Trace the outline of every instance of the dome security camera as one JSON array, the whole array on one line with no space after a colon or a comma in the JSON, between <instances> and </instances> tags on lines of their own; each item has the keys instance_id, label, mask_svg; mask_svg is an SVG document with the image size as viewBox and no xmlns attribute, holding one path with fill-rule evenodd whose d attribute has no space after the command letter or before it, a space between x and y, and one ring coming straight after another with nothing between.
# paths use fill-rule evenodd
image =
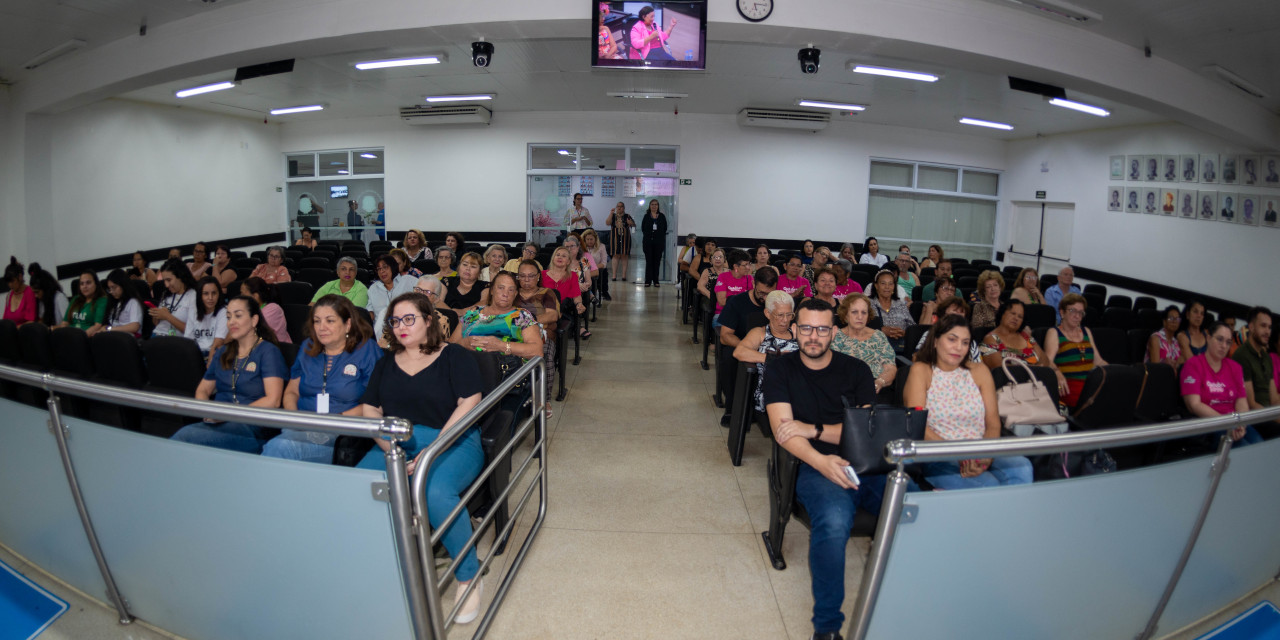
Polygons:
<instances>
[{"instance_id":1,"label":"dome security camera","mask_svg":"<svg viewBox=\"0 0 1280 640\"><path fill-rule=\"evenodd\" d=\"M494 47L492 43L481 41L471 43L472 57L474 66L479 67L489 67L494 51Z\"/></svg>"},{"instance_id":2,"label":"dome security camera","mask_svg":"<svg viewBox=\"0 0 1280 640\"><path fill-rule=\"evenodd\" d=\"M820 49L810 47L801 49L798 51L798 58L802 73L807 74L816 74L820 66Z\"/></svg>"}]
</instances>

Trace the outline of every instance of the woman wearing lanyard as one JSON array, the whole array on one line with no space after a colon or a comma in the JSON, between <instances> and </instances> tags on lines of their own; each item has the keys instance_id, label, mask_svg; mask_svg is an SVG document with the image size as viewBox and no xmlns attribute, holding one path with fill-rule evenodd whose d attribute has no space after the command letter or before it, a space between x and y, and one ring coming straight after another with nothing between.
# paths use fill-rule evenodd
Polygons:
<instances>
[{"instance_id":1,"label":"woman wearing lanyard","mask_svg":"<svg viewBox=\"0 0 1280 640\"><path fill-rule=\"evenodd\" d=\"M420 455L442 432L448 430L480 402L482 389L479 368L474 357L461 346L447 343L436 317L435 309L427 296L415 292L402 295L392 301L386 324L393 333L390 349L392 355L378 361L361 402L363 417L397 416L407 419L414 424L412 439L394 445L402 447L409 459L408 472L412 475L421 462ZM433 529L438 528L453 509L459 505L461 495L480 473L485 462L478 429L472 428L454 442L430 467L426 484L428 519ZM444 534L442 542L451 557L458 558L472 533L470 515L465 509ZM480 570L475 550L466 551L455 571L458 595L462 594ZM357 466L364 469L385 470L385 454L393 444L381 439L375 439L376 446ZM457 623L466 623L476 619L483 589L477 585L456 618Z\"/></svg>"},{"instance_id":2,"label":"woman wearing lanyard","mask_svg":"<svg viewBox=\"0 0 1280 640\"><path fill-rule=\"evenodd\" d=\"M196 399L275 409L280 406L287 370L273 333L262 317L257 302L250 298L238 295L226 304L227 328L227 342L217 350L195 394ZM263 428L238 422L223 422L206 418L203 422L185 426L172 436L173 440L256 454L261 453L264 444L268 441Z\"/></svg>"},{"instance_id":3,"label":"woman wearing lanyard","mask_svg":"<svg viewBox=\"0 0 1280 640\"><path fill-rule=\"evenodd\" d=\"M147 311L156 323L151 336L182 335L196 308L196 283L191 273L184 264L177 260L170 260L161 268L161 276L168 292L161 300L158 306Z\"/></svg>"},{"instance_id":4,"label":"woman wearing lanyard","mask_svg":"<svg viewBox=\"0 0 1280 640\"><path fill-rule=\"evenodd\" d=\"M305 334L313 337L303 341L290 374L290 380L283 393L283 407L289 410L353 416L363 416L360 403L374 368L383 352L371 338L374 331L349 299L330 293L314 303ZM329 433L285 429L263 447L262 456L331 464L336 436Z\"/></svg>"}]
</instances>

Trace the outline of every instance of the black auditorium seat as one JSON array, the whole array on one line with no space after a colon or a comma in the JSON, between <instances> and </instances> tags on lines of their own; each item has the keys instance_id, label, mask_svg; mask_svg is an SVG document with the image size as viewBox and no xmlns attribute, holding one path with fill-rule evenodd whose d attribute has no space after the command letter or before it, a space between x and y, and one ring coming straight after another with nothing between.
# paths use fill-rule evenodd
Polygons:
<instances>
[{"instance_id":1,"label":"black auditorium seat","mask_svg":"<svg viewBox=\"0 0 1280 640\"><path fill-rule=\"evenodd\" d=\"M302 259L298 263L299 269L322 269L328 271L334 268L331 261L323 257L313 255Z\"/></svg>"},{"instance_id":2,"label":"black auditorium seat","mask_svg":"<svg viewBox=\"0 0 1280 640\"><path fill-rule=\"evenodd\" d=\"M39 322L29 322L17 327L18 355L18 366L30 370L43 373L51 372L53 368L53 358L49 328ZM20 385L17 390L16 397L20 402L39 408L46 408L47 392L37 387Z\"/></svg>"},{"instance_id":3,"label":"black auditorium seat","mask_svg":"<svg viewBox=\"0 0 1280 640\"><path fill-rule=\"evenodd\" d=\"M250 257L248 258L242 258L232 261L231 266L236 269L248 269L251 271L264 261L254 257Z\"/></svg>"},{"instance_id":4,"label":"black auditorium seat","mask_svg":"<svg viewBox=\"0 0 1280 640\"><path fill-rule=\"evenodd\" d=\"M1163 320L1163 312L1153 308L1143 308L1135 310L1136 320L1136 328L1145 330L1149 333L1156 331L1162 328Z\"/></svg>"},{"instance_id":5,"label":"black auditorium seat","mask_svg":"<svg viewBox=\"0 0 1280 640\"><path fill-rule=\"evenodd\" d=\"M73 327L62 327L53 330L50 337L54 363L53 372L57 375L68 378L86 381L92 380L95 374L88 336L83 330ZM93 400L68 394L59 394L64 412L70 416L92 419L93 413L91 407Z\"/></svg>"},{"instance_id":6,"label":"black auditorium seat","mask_svg":"<svg viewBox=\"0 0 1280 640\"><path fill-rule=\"evenodd\" d=\"M302 303L285 303L281 305L285 316L287 330L293 342L300 345L304 339L308 337L306 334L306 325L311 308L308 304Z\"/></svg>"},{"instance_id":7,"label":"black auditorium seat","mask_svg":"<svg viewBox=\"0 0 1280 640\"><path fill-rule=\"evenodd\" d=\"M1141 328L1129 329L1126 334L1128 347L1129 362L1136 364L1143 362L1145 357L1147 344L1152 332Z\"/></svg>"},{"instance_id":8,"label":"black auditorium seat","mask_svg":"<svg viewBox=\"0 0 1280 640\"><path fill-rule=\"evenodd\" d=\"M291 281L289 282L279 283L275 285L280 296L282 304L301 304L305 305L309 304L314 295L315 289L309 282L299 281Z\"/></svg>"},{"instance_id":9,"label":"black auditorium seat","mask_svg":"<svg viewBox=\"0 0 1280 640\"><path fill-rule=\"evenodd\" d=\"M1133 306L1133 301L1129 296L1117 294L1107 298L1106 303L1107 308L1122 308L1132 310Z\"/></svg>"},{"instance_id":10,"label":"black auditorium seat","mask_svg":"<svg viewBox=\"0 0 1280 640\"><path fill-rule=\"evenodd\" d=\"M142 347L149 383L144 389L150 392L192 398L206 371L204 358L194 340L177 336L160 336L147 341ZM143 432L160 437L168 438L184 425L199 421L200 417L189 417L167 413L147 411L141 415L141 427Z\"/></svg>"},{"instance_id":11,"label":"black auditorium seat","mask_svg":"<svg viewBox=\"0 0 1280 640\"><path fill-rule=\"evenodd\" d=\"M286 369L291 369L299 351L299 345L296 343L290 343L281 342L277 345L285 361Z\"/></svg>"},{"instance_id":12,"label":"black auditorium seat","mask_svg":"<svg viewBox=\"0 0 1280 640\"><path fill-rule=\"evenodd\" d=\"M324 269L303 267L299 272L299 276L298 280L309 284L316 292L329 282L337 279L336 273L330 269Z\"/></svg>"},{"instance_id":13,"label":"black auditorium seat","mask_svg":"<svg viewBox=\"0 0 1280 640\"><path fill-rule=\"evenodd\" d=\"M1056 310L1051 305L1043 304L1024 305L1024 320L1026 325L1033 328L1040 327L1050 327L1056 325Z\"/></svg>"},{"instance_id":14,"label":"black auditorium seat","mask_svg":"<svg viewBox=\"0 0 1280 640\"><path fill-rule=\"evenodd\" d=\"M0 364L12 366L19 366L21 357L18 345L17 326L11 319L0 319ZM17 386L0 378L0 395L6 398L17 400Z\"/></svg>"},{"instance_id":15,"label":"black auditorium seat","mask_svg":"<svg viewBox=\"0 0 1280 640\"><path fill-rule=\"evenodd\" d=\"M916 324L907 327L905 331L904 340L904 356L909 360L913 357L917 349L916 348L920 341L920 339L928 333L932 326L931 324ZM900 362L897 364L901 367L905 365Z\"/></svg>"},{"instance_id":16,"label":"black auditorium seat","mask_svg":"<svg viewBox=\"0 0 1280 640\"><path fill-rule=\"evenodd\" d=\"M129 282L134 289L136 294L141 300L146 301L152 300L153 291L151 286L147 284L145 280L137 279L130 279Z\"/></svg>"},{"instance_id":17,"label":"black auditorium seat","mask_svg":"<svg viewBox=\"0 0 1280 640\"><path fill-rule=\"evenodd\" d=\"M1155 298L1150 296L1136 296L1133 301L1133 308L1135 311L1144 309L1155 310L1157 307L1157 303Z\"/></svg>"},{"instance_id":18,"label":"black auditorium seat","mask_svg":"<svg viewBox=\"0 0 1280 640\"><path fill-rule=\"evenodd\" d=\"M1095 294L1100 295L1104 299L1106 298L1108 289L1105 285L1099 284L1086 284L1081 291L1085 294Z\"/></svg>"},{"instance_id":19,"label":"black auditorium seat","mask_svg":"<svg viewBox=\"0 0 1280 640\"><path fill-rule=\"evenodd\" d=\"M1109 327L1097 327L1090 329L1094 339L1094 349L1103 359L1112 364L1131 364L1126 330Z\"/></svg>"},{"instance_id":20,"label":"black auditorium seat","mask_svg":"<svg viewBox=\"0 0 1280 640\"><path fill-rule=\"evenodd\" d=\"M1126 331L1130 329L1136 328L1136 319L1132 310L1124 307L1107 307L1103 313L1103 318L1105 326Z\"/></svg>"},{"instance_id":21,"label":"black auditorium seat","mask_svg":"<svg viewBox=\"0 0 1280 640\"><path fill-rule=\"evenodd\" d=\"M96 378L95 382L138 390L145 388L147 378L141 348L137 340L130 334L112 331L104 331L94 335L89 341ZM94 415L94 420L135 431L140 430L140 410L121 405L111 405L104 413Z\"/></svg>"}]
</instances>

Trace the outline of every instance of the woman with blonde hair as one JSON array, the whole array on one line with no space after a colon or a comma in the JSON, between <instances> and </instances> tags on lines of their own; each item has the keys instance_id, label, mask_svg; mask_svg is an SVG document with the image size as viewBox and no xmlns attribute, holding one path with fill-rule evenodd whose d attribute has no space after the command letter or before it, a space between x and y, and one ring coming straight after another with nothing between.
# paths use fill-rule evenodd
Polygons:
<instances>
[{"instance_id":1,"label":"woman with blonde hair","mask_svg":"<svg viewBox=\"0 0 1280 640\"><path fill-rule=\"evenodd\" d=\"M581 234L582 248L584 253L592 258L596 265L600 280L600 295L605 300L612 300L608 288L608 265L609 257L604 247L600 241L597 232L593 229L585 229Z\"/></svg>"},{"instance_id":2,"label":"woman with blonde hair","mask_svg":"<svg viewBox=\"0 0 1280 640\"><path fill-rule=\"evenodd\" d=\"M496 243L489 246L483 254L483 258L485 266L481 269L480 276L480 280L484 282L492 282L493 278L499 273L503 271L503 267L507 260L507 256L506 247Z\"/></svg>"},{"instance_id":3,"label":"woman with blonde hair","mask_svg":"<svg viewBox=\"0 0 1280 640\"><path fill-rule=\"evenodd\" d=\"M427 245L425 234L421 231L417 229L410 229L406 233L403 243L403 247L411 262L415 262L419 260L429 260L433 258L432 252Z\"/></svg>"}]
</instances>

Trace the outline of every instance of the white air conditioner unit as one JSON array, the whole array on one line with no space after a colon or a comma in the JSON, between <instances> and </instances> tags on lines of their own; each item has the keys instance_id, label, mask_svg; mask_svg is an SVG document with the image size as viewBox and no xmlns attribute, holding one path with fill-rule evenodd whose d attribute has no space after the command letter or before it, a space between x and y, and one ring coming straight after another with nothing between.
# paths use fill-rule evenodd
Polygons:
<instances>
[{"instance_id":1,"label":"white air conditioner unit","mask_svg":"<svg viewBox=\"0 0 1280 640\"><path fill-rule=\"evenodd\" d=\"M826 128L830 121L830 114L799 110L779 109L746 108L738 112L738 123L743 126L749 126L806 130L814 132Z\"/></svg>"},{"instance_id":2,"label":"white air conditioner unit","mask_svg":"<svg viewBox=\"0 0 1280 640\"><path fill-rule=\"evenodd\" d=\"M403 121L412 125L487 124L491 121L492 113L488 108L476 105L449 105L445 106L423 106L405 107L400 109L400 116Z\"/></svg>"}]
</instances>

